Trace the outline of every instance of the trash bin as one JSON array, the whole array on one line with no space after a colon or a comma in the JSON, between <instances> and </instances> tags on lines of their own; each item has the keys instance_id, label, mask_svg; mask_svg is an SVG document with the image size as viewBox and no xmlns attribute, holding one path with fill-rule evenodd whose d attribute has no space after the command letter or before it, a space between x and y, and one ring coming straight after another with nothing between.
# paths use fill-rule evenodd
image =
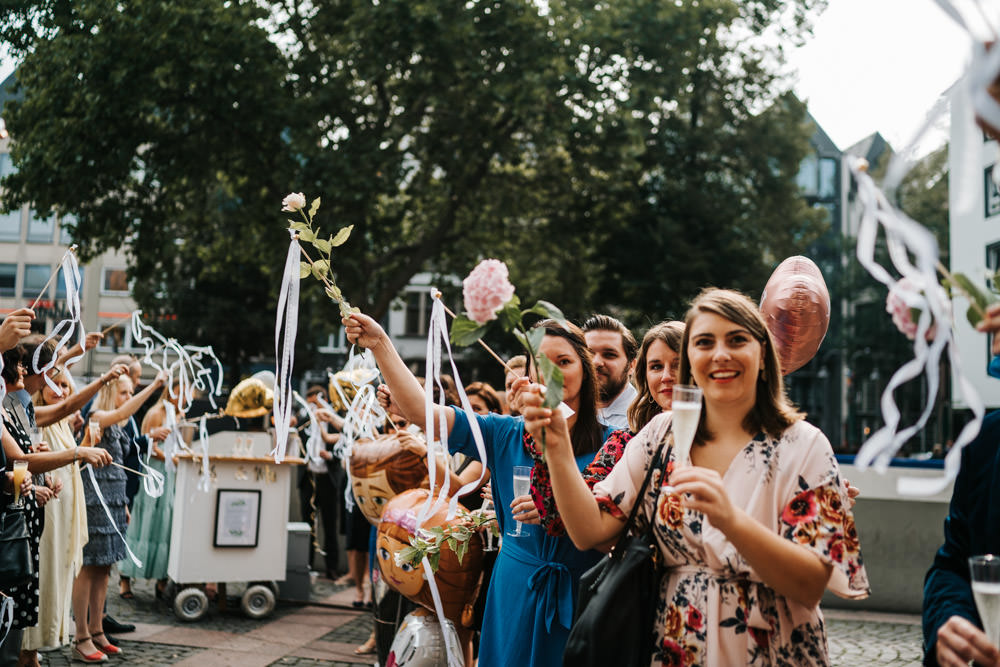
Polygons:
<instances>
[{"instance_id":1,"label":"trash bin","mask_svg":"<svg viewBox=\"0 0 1000 667\"><path fill-rule=\"evenodd\" d=\"M289 522L287 526L287 547L286 576L284 581L279 584L281 599L309 601L311 592L311 576L309 562L309 556L310 544L312 537L309 525L304 522Z\"/></svg>"}]
</instances>

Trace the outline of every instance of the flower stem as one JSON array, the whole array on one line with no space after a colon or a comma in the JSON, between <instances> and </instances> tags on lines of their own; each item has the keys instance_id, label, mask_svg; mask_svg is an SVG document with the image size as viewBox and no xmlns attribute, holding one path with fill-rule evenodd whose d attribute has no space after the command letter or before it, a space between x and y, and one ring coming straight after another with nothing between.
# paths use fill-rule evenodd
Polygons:
<instances>
[{"instance_id":1,"label":"flower stem","mask_svg":"<svg viewBox=\"0 0 1000 667\"><path fill-rule=\"evenodd\" d=\"M948 280L949 284L957 288L968 300L971 306L979 314L982 319L986 319L986 314L984 310L979 304L975 297L963 288L963 286L957 281L954 278L947 268L938 260L936 266L939 273Z\"/></svg>"}]
</instances>

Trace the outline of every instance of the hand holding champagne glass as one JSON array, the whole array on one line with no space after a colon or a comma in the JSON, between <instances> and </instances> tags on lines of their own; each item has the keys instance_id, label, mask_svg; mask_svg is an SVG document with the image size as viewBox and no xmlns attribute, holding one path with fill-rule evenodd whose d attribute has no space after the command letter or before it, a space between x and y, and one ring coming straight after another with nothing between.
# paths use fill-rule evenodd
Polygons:
<instances>
[{"instance_id":1,"label":"hand holding champagne glass","mask_svg":"<svg viewBox=\"0 0 1000 667\"><path fill-rule=\"evenodd\" d=\"M100 421L92 416L88 421L88 426L91 439L91 446L97 447L101 439L101 430Z\"/></svg>"},{"instance_id":2,"label":"hand holding champagne glass","mask_svg":"<svg viewBox=\"0 0 1000 667\"><path fill-rule=\"evenodd\" d=\"M21 488L28 473L28 462L24 460L13 461L13 475L14 497L14 505L17 507L23 507L23 502L21 495Z\"/></svg>"},{"instance_id":3,"label":"hand holding champagne glass","mask_svg":"<svg viewBox=\"0 0 1000 667\"><path fill-rule=\"evenodd\" d=\"M42 439L42 434L41 430L37 427L30 427L28 434L30 439L32 452L37 452Z\"/></svg>"},{"instance_id":4,"label":"hand holding champagne glass","mask_svg":"<svg viewBox=\"0 0 1000 667\"><path fill-rule=\"evenodd\" d=\"M531 467L527 466L513 466L513 494L515 498L528 495L530 491L530 481ZM520 537L522 534L522 522L516 520L516 527L507 531L506 534L512 537Z\"/></svg>"}]
</instances>

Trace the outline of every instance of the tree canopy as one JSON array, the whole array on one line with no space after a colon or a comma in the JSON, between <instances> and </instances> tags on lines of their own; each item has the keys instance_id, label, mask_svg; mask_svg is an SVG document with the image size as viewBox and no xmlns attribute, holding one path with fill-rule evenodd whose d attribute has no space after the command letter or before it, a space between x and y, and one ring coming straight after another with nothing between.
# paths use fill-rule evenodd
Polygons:
<instances>
[{"instance_id":1,"label":"tree canopy","mask_svg":"<svg viewBox=\"0 0 1000 667\"><path fill-rule=\"evenodd\" d=\"M676 314L701 285L714 284L758 291L779 259L799 251L822 230L796 192L794 177L809 138L801 103L779 93L782 46L802 36L821 0L710 0L698 2L519 0L337 0L323 3L196 0L113 2L109 0L42 0L3 3L0 34L20 61L17 76L24 98L3 111L13 137L16 172L3 179L6 208L31 201L38 211L56 210L74 215L73 235L85 258L111 247L125 247L139 307L151 313L174 313L187 342L213 344L231 365L270 350L273 311L287 237L279 202L291 190L324 200L316 222L326 233L354 224L351 240L333 255L338 284L350 301L378 318L417 271L465 274L479 258L491 256L507 261L523 301L545 297L573 317L609 309L637 326ZM303 289L305 329L320 336L339 318L316 284Z\"/></svg>"}]
</instances>

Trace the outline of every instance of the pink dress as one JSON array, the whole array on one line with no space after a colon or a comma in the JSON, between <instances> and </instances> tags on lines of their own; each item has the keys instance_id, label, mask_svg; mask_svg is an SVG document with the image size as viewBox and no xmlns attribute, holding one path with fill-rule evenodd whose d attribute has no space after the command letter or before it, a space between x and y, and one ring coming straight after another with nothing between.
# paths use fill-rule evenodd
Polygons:
<instances>
[{"instance_id":1,"label":"pink dress","mask_svg":"<svg viewBox=\"0 0 1000 667\"><path fill-rule=\"evenodd\" d=\"M652 515L662 563L665 567L658 604L653 665L681 666L752 665L829 665L828 650L823 617L818 607L807 607L782 596L766 585L726 538L701 513L684 508L678 495L661 493L654 512L652 494L658 476L655 472L639 515L646 521ZM815 553L834 567L827 587L842 598L864 598L869 590L849 501L829 442L818 429L802 420L787 428L779 440L759 433L733 460L722 480L732 502L769 529ZM624 519L632 507L650 461L669 427L669 412L656 417L627 445L622 459L593 490L602 509Z\"/></svg>"}]
</instances>

